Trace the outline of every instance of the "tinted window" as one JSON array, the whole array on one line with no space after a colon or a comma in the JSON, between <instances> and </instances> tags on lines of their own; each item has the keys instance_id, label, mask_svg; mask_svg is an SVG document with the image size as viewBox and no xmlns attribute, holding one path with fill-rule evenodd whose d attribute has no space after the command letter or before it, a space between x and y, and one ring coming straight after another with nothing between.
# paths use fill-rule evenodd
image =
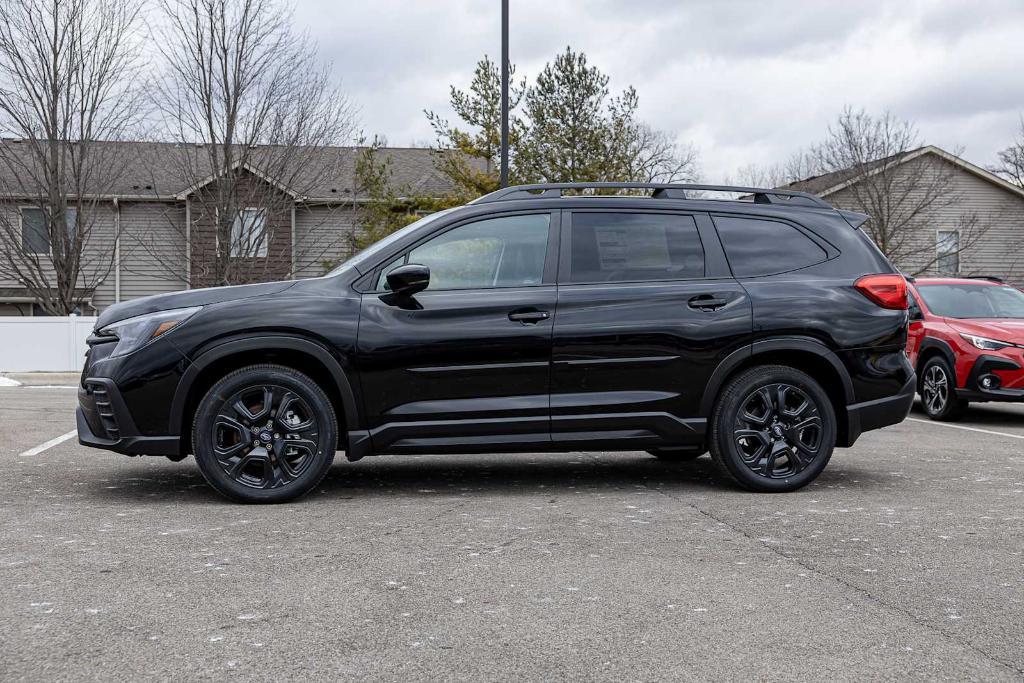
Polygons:
<instances>
[{"instance_id":1,"label":"tinted window","mask_svg":"<svg viewBox=\"0 0 1024 683\"><path fill-rule=\"evenodd\" d=\"M704 253L693 217L683 215L579 212L572 215L570 282L585 282L634 281L697 278L704 276Z\"/></svg>"},{"instance_id":2,"label":"tinted window","mask_svg":"<svg viewBox=\"0 0 1024 683\"><path fill-rule=\"evenodd\" d=\"M49 234L46 215L41 209L31 208L22 208L21 213L21 225L22 247L26 253L45 254L50 252Z\"/></svg>"},{"instance_id":3,"label":"tinted window","mask_svg":"<svg viewBox=\"0 0 1024 683\"><path fill-rule=\"evenodd\" d=\"M1024 318L1024 293L1010 287L989 285L952 284L948 285L919 285L918 292L932 313L939 316L955 318Z\"/></svg>"},{"instance_id":4,"label":"tinted window","mask_svg":"<svg viewBox=\"0 0 1024 683\"><path fill-rule=\"evenodd\" d=\"M827 253L812 240L794 227L782 222L760 219L715 216L714 221L734 275L738 277L751 277L788 272L819 263L827 259Z\"/></svg>"},{"instance_id":5,"label":"tinted window","mask_svg":"<svg viewBox=\"0 0 1024 683\"><path fill-rule=\"evenodd\" d=\"M405 263L427 265L431 272L428 290L449 289L471 289L536 285L542 282L550 222L549 214L502 217L479 221L454 228L413 249L406 255L388 264L384 269L378 281L378 290L386 289L386 272Z\"/></svg>"}]
</instances>

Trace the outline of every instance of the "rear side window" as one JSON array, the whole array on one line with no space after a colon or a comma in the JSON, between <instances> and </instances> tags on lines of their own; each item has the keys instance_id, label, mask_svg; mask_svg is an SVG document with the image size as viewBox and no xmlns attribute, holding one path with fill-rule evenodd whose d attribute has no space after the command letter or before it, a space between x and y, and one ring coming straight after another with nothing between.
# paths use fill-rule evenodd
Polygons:
<instances>
[{"instance_id":1,"label":"rear side window","mask_svg":"<svg viewBox=\"0 0 1024 683\"><path fill-rule=\"evenodd\" d=\"M592 282L616 282L700 278L704 276L704 251L692 216L681 215L615 212L577 212L571 216L571 251L568 281L577 283Z\"/></svg>"},{"instance_id":2,"label":"rear side window","mask_svg":"<svg viewBox=\"0 0 1024 683\"><path fill-rule=\"evenodd\" d=\"M828 258L825 250L804 234L792 226L782 222L762 219L715 216L714 220L731 268L735 277L752 277L783 273L807 267L824 261Z\"/></svg>"}]
</instances>

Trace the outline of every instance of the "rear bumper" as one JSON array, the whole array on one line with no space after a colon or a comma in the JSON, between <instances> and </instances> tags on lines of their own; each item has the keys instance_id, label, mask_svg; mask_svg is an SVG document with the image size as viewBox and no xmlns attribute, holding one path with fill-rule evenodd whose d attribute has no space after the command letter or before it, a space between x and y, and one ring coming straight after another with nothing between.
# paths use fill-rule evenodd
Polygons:
<instances>
[{"instance_id":1,"label":"rear bumper","mask_svg":"<svg viewBox=\"0 0 1024 683\"><path fill-rule=\"evenodd\" d=\"M79 406L76 411L76 418L79 443L86 446L108 450L128 455L177 455L181 453L181 445L179 436L143 436L138 431L116 385L112 380L104 378L87 378L78 391Z\"/></svg>"},{"instance_id":2,"label":"rear bumper","mask_svg":"<svg viewBox=\"0 0 1024 683\"><path fill-rule=\"evenodd\" d=\"M908 415L912 407L916 392L917 379L916 374L912 374L898 393L892 396L847 406L847 422L848 426L846 442L837 444L842 447L848 447L853 445L862 433L902 422Z\"/></svg>"}]
</instances>

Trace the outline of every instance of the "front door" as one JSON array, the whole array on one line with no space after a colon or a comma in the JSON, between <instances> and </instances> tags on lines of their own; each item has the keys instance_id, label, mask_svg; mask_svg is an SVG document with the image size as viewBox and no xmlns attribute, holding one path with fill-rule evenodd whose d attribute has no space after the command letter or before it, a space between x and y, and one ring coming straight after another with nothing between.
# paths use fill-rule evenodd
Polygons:
<instances>
[{"instance_id":1,"label":"front door","mask_svg":"<svg viewBox=\"0 0 1024 683\"><path fill-rule=\"evenodd\" d=\"M553 441L567 447L606 446L614 442L626 447L641 447L697 444L703 440L705 420L700 417L699 404L711 374L725 356L748 342L752 327L751 304L745 291L729 272L713 227L705 214L598 210L572 211L563 230L559 276L558 308L554 329L551 408Z\"/></svg>"},{"instance_id":2,"label":"front door","mask_svg":"<svg viewBox=\"0 0 1024 683\"><path fill-rule=\"evenodd\" d=\"M508 215L463 223L428 238L381 269L374 292L363 294L358 339L358 352L365 411L376 451L413 452L475 450L485 445L496 450L522 450L550 443L549 406L551 337L556 298L554 279L557 244L557 212ZM407 302L396 302L386 290L386 272L402 264L420 264L430 267L430 285Z\"/></svg>"}]
</instances>

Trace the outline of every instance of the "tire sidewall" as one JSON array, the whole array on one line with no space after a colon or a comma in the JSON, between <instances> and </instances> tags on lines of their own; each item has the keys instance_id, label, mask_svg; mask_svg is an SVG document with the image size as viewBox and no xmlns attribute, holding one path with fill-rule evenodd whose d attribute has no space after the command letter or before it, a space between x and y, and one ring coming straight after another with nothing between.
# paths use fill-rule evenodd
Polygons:
<instances>
[{"instance_id":1,"label":"tire sidewall","mask_svg":"<svg viewBox=\"0 0 1024 683\"><path fill-rule=\"evenodd\" d=\"M950 419L958 414L959 400L956 395L956 382L954 373L944 358L936 356L927 361L921 373L919 393L923 410L930 419L937 420ZM940 368L946 377L948 391L946 402L941 410L932 413L924 396L924 382L929 369L936 366Z\"/></svg>"},{"instance_id":2,"label":"tire sidewall","mask_svg":"<svg viewBox=\"0 0 1024 683\"><path fill-rule=\"evenodd\" d=\"M337 444L337 423L332 404L319 386L305 375L285 367L269 366L253 366L233 372L215 384L205 395L196 411L193 428L193 450L197 464L206 481L220 493L238 502L266 503L287 502L305 494L321 481L333 462L335 451L326 444ZM272 489L259 489L244 485L231 478L220 464L213 450L214 422L217 414L227 399L245 388L262 384L271 384L281 386L299 395L315 413L319 424L320 442L326 446L316 454L314 460L298 478L281 487Z\"/></svg>"},{"instance_id":3,"label":"tire sidewall","mask_svg":"<svg viewBox=\"0 0 1024 683\"><path fill-rule=\"evenodd\" d=\"M808 375L798 370L781 366L766 366L749 371L739 376L725 390L713 417L713 435L716 459L744 488L764 492L784 492L799 489L817 478L827 465L834 450L837 432L835 412L830 399L824 389ZM748 468L740 456L733 434L735 420L744 402L758 387L774 383L790 384L804 391L815 403L822 421L822 451L808 467L791 477L772 479L758 475Z\"/></svg>"}]
</instances>

